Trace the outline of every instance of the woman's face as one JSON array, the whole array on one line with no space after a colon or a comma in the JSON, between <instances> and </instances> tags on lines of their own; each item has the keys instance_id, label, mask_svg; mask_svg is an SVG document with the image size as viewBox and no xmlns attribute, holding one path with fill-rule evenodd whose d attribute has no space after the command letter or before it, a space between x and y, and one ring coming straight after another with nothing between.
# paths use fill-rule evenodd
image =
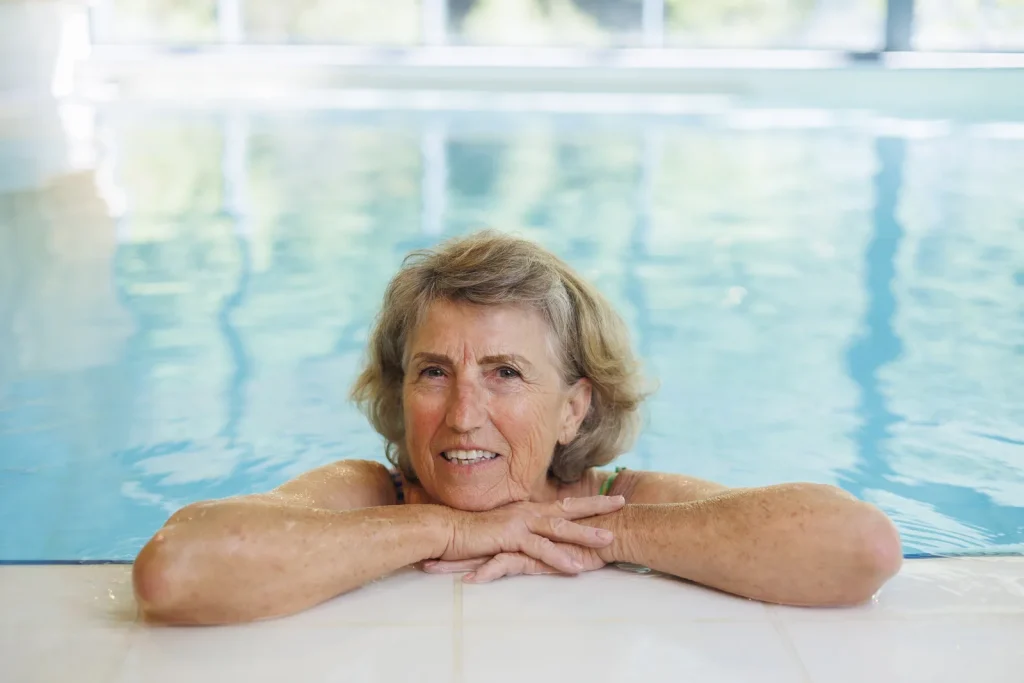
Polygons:
<instances>
[{"instance_id":1,"label":"woman's face","mask_svg":"<svg viewBox=\"0 0 1024 683\"><path fill-rule=\"evenodd\" d=\"M427 495L441 503L464 510L483 510L542 496L548 485L547 474L556 444L571 442L590 406L590 384L584 379L569 387L563 382L555 352L554 334L537 311L517 307L485 306L440 301L432 303L408 342L403 394L406 445L414 469Z\"/></svg>"}]
</instances>

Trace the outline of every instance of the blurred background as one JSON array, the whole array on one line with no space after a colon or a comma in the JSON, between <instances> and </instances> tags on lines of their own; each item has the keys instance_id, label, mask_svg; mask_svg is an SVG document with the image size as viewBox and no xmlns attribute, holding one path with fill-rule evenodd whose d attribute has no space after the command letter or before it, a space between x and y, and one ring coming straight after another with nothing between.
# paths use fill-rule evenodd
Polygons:
<instances>
[{"instance_id":1,"label":"blurred background","mask_svg":"<svg viewBox=\"0 0 1024 683\"><path fill-rule=\"evenodd\" d=\"M266 489L309 468L343 457L382 458L382 444L346 400L383 287L408 250L488 225L539 240L597 283L624 315L657 392L647 408L645 433L621 464L695 474L739 486L799 479L834 483L881 506L898 521L908 554L1008 553L1024 550L1024 55L1024 0L298 0L97 0L92 3L0 0L0 560L129 559L172 510L194 500Z\"/></svg>"},{"instance_id":2,"label":"blurred background","mask_svg":"<svg viewBox=\"0 0 1024 683\"><path fill-rule=\"evenodd\" d=\"M266 0L99 0L88 4L96 43L214 44L219 43L294 44L331 44L413 46L422 44L611 47L667 46L682 48L816 48L867 51L882 49L949 50L1010 50L1024 48L1024 7L1019 0L743 0L704 3L684 0L386 0L369 3L322 0L277 3ZM49 5L45 2L12 4Z\"/></svg>"}]
</instances>

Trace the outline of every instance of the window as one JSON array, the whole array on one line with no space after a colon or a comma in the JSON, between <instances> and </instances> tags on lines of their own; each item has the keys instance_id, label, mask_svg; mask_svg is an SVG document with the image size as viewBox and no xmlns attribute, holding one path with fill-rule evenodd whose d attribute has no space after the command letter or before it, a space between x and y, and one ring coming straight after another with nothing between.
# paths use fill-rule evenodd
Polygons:
<instances>
[{"instance_id":1,"label":"window","mask_svg":"<svg viewBox=\"0 0 1024 683\"><path fill-rule=\"evenodd\" d=\"M918 0L915 7L914 48L921 50L1024 50L1024 0Z\"/></svg>"},{"instance_id":2,"label":"window","mask_svg":"<svg viewBox=\"0 0 1024 683\"><path fill-rule=\"evenodd\" d=\"M858 50L874 50L880 47L884 24L885 4L879 0L724 0L717 2L697 2L693 0L666 0L666 43L678 47L781 48L801 47Z\"/></svg>"},{"instance_id":3,"label":"window","mask_svg":"<svg viewBox=\"0 0 1024 683\"><path fill-rule=\"evenodd\" d=\"M95 42L128 43L204 43L217 41L219 37L217 14L218 4L216 0L110 0L101 11L94 15Z\"/></svg>"},{"instance_id":4,"label":"window","mask_svg":"<svg viewBox=\"0 0 1024 683\"><path fill-rule=\"evenodd\" d=\"M247 41L274 43L324 43L402 45L414 44L420 41L420 1L415 0L299 0L284 2L277 0L245 0L243 8L244 35Z\"/></svg>"},{"instance_id":5,"label":"window","mask_svg":"<svg viewBox=\"0 0 1024 683\"><path fill-rule=\"evenodd\" d=\"M448 0L448 22L450 42L456 44L558 46L606 46L639 44L641 39L642 11L642 0Z\"/></svg>"}]
</instances>

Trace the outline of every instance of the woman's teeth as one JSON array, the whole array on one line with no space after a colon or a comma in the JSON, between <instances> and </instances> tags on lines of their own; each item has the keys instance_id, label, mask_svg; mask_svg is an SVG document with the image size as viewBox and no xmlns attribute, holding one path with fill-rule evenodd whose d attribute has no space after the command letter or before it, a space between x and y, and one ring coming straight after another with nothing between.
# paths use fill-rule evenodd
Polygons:
<instances>
[{"instance_id":1,"label":"woman's teeth","mask_svg":"<svg viewBox=\"0 0 1024 683\"><path fill-rule=\"evenodd\" d=\"M493 459L499 456L498 454L479 450L472 450L468 451L462 450L452 450L441 453L442 457L450 462L454 462L460 464L469 464Z\"/></svg>"}]
</instances>

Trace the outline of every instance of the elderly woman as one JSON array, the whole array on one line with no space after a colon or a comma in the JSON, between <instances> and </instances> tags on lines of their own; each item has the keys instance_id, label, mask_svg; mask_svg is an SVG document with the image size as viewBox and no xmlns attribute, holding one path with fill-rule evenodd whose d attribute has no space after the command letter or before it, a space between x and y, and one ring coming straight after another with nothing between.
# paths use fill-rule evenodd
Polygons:
<instances>
[{"instance_id":1,"label":"elderly woman","mask_svg":"<svg viewBox=\"0 0 1024 683\"><path fill-rule=\"evenodd\" d=\"M173 515L138 555L133 574L136 596L146 616L159 622L204 624L246 621L298 612L411 564L429 572L468 572L462 580L480 583L515 574L559 573L572 575L620 562L637 564L759 601L805 605L842 605L866 601L902 565L898 532L882 512L834 487L809 483L735 489L684 475L601 469L632 445L644 394L623 323L602 296L560 260L531 242L486 232L411 255L389 285L353 395L384 440L393 471L374 461L343 460L307 473L267 493L191 504Z\"/></svg>"}]
</instances>

